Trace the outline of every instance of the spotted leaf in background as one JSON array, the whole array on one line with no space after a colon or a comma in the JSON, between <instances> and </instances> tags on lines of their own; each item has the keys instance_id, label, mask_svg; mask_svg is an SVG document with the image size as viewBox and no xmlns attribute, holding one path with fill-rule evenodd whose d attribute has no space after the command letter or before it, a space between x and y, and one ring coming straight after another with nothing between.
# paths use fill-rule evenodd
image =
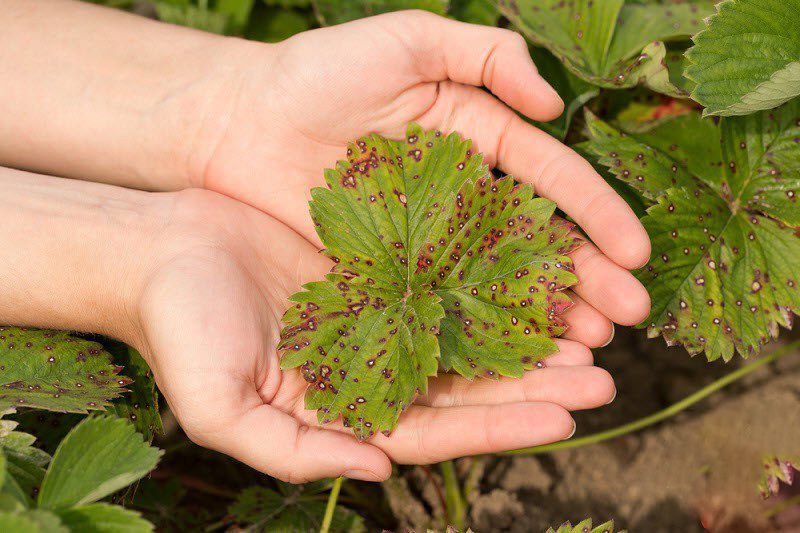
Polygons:
<instances>
[{"instance_id":1,"label":"spotted leaf in background","mask_svg":"<svg viewBox=\"0 0 800 533\"><path fill-rule=\"evenodd\" d=\"M653 203L643 221L654 247L650 263L637 274L649 291L654 305L645 324L651 337L663 334L669 343L682 343L691 354L704 351L709 359L731 359L735 350L745 357L759 351L764 344L778 335L778 326L791 327L793 316L800 308L798 264L800 260L800 239L796 228L800 225L800 104L796 101L774 110L749 116L723 119L719 125L696 114L684 115L644 133L624 133L590 116L591 148L617 177L627 182Z\"/></svg>"},{"instance_id":2,"label":"spotted leaf in background","mask_svg":"<svg viewBox=\"0 0 800 533\"><path fill-rule=\"evenodd\" d=\"M614 522L611 521L592 527L592 519L587 519L573 526L569 521L561 525L556 529L550 528L544 533L614 533ZM618 533L626 533L623 529Z\"/></svg>"},{"instance_id":3,"label":"spotted leaf in background","mask_svg":"<svg viewBox=\"0 0 800 533\"><path fill-rule=\"evenodd\" d=\"M305 407L318 410L319 421L327 423L341 417L360 439L393 429L401 412L427 387L427 380L441 368L454 370L467 377L517 376L557 349L552 338L565 330L559 315L571 304L562 291L576 282L572 263L567 254L580 243L568 235L571 226L553 217L554 203L534 197L532 187L516 185L511 178L494 179L468 140L410 126L405 141L392 141L373 134L348 146L347 159L325 173L327 187L312 190L311 212L319 235L335 265L325 281L311 283L291 298L296 304L285 314L281 343L283 369L298 367L309 384Z\"/></svg>"},{"instance_id":4,"label":"spotted leaf in background","mask_svg":"<svg viewBox=\"0 0 800 533\"><path fill-rule=\"evenodd\" d=\"M785 456L766 456L763 461L763 472L758 487L761 494L765 499L777 494L780 490L781 484L792 485L795 479L797 472L797 466L800 465L800 458L795 457L789 458Z\"/></svg>"},{"instance_id":5,"label":"spotted leaf in background","mask_svg":"<svg viewBox=\"0 0 800 533\"><path fill-rule=\"evenodd\" d=\"M0 409L11 407L29 407L64 412L84 413L88 411L108 407L111 401L120 395L131 382L130 378L120 375L121 367L114 364L110 355L100 344L82 339L65 332L0 326Z\"/></svg>"},{"instance_id":6,"label":"spotted leaf in background","mask_svg":"<svg viewBox=\"0 0 800 533\"><path fill-rule=\"evenodd\" d=\"M608 88L629 88L641 83L656 91L675 96L689 96L671 82L666 62L667 50L664 41L686 39L704 27L703 18L713 12L712 3L707 1L672 3L637 3L620 0L499 0L500 10L532 43L548 48L575 75L598 86Z\"/></svg>"}]
</instances>

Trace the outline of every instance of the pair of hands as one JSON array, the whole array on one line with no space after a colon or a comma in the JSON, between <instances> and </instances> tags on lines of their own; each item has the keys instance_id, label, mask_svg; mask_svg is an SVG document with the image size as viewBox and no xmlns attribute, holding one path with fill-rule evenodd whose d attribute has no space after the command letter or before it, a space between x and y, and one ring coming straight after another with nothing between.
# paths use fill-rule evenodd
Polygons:
<instances>
[{"instance_id":1,"label":"pair of hands","mask_svg":"<svg viewBox=\"0 0 800 533\"><path fill-rule=\"evenodd\" d=\"M648 314L649 296L627 270L645 264L650 253L647 235L630 209L580 156L519 118L514 110L539 121L555 118L564 109L561 100L537 73L522 37L510 31L455 22L422 12L402 12L304 33L274 46L215 38L196 52L226 58L226 75L197 79L149 113L157 117L174 140L163 153L195 189L149 197L169 212L154 239L150 259L137 268L138 287L125 307L130 326L116 333L141 351L153 369L160 388L187 434L197 443L226 453L260 470L293 483L342 475L363 480L383 480L391 474L391 462L431 463L459 456L508 450L567 438L575 429L569 410L591 408L611 402L616 391L608 373L594 366L590 348L605 345L613 336L613 323L636 324ZM411 121L426 127L459 132L473 140L490 164L533 184L540 195L550 198L579 223L597 245L586 244L573 253L579 283L574 289L575 304L565 317L570 327L546 366L515 379L469 381L447 374L431 380L428 394L406 411L392 437L379 436L360 444L338 423L319 427L315 414L302 407L306 385L298 370L281 372L276 349L286 299L305 282L321 278L331 266L320 250L307 207L310 187L322 185L323 170L343 157L346 143L369 132L400 138ZM136 185L128 176L117 183Z\"/></svg>"}]
</instances>

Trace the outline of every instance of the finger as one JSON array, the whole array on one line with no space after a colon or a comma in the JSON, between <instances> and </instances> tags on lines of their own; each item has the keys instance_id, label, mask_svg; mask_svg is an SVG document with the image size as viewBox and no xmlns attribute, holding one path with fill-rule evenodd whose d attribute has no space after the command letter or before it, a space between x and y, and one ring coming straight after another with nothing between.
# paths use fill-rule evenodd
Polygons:
<instances>
[{"instance_id":1,"label":"finger","mask_svg":"<svg viewBox=\"0 0 800 533\"><path fill-rule=\"evenodd\" d=\"M534 184L537 194L552 200L576 221L598 247L613 261L626 268L633 269L646 264L650 253L650 243L646 232L633 211L627 204L583 158L560 142L521 119L509 108L490 95L479 89L443 82L435 105L419 121L426 127L434 127L449 131L458 131L475 142L478 149L488 158L487 162L498 167L520 180Z\"/></svg>"},{"instance_id":2,"label":"finger","mask_svg":"<svg viewBox=\"0 0 800 533\"><path fill-rule=\"evenodd\" d=\"M558 347L559 351L543 360L537 366L541 368L549 367L590 366L594 365L594 358L590 349L582 343L564 339L554 339Z\"/></svg>"},{"instance_id":3,"label":"finger","mask_svg":"<svg viewBox=\"0 0 800 533\"><path fill-rule=\"evenodd\" d=\"M568 326L563 338L580 342L591 348L603 347L610 342L614 334L614 327L612 322L604 315L575 294L569 294L574 304L562 315Z\"/></svg>"},{"instance_id":4,"label":"finger","mask_svg":"<svg viewBox=\"0 0 800 533\"><path fill-rule=\"evenodd\" d=\"M571 254L575 267L575 272L579 280L572 290L588 303L614 322L625 325L636 325L647 317L650 307L650 299L647 291L637 279L627 270L622 268L607 257L595 245L586 242Z\"/></svg>"},{"instance_id":5,"label":"finger","mask_svg":"<svg viewBox=\"0 0 800 533\"><path fill-rule=\"evenodd\" d=\"M321 428L302 425L294 418L268 405L260 404L246 411L233 421L222 431L212 433L205 437L201 429L195 434L199 436L199 443L227 454L262 472L292 483L303 483L313 480L343 476L366 481L383 481L391 475L391 465L385 454L372 445L360 443L349 435Z\"/></svg>"},{"instance_id":6,"label":"finger","mask_svg":"<svg viewBox=\"0 0 800 533\"><path fill-rule=\"evenodd\" d=\"M616 391L612 378L606 370L592 366L566 367L543 368L525 372L521 378L477 379L471 381L457 375L448 374L431 381L427 395L417 400L418 404L433 407L448 407L470 405L491 405L518 402L548 402L557 404L568 410L590 409L608 404L614 398Z\"/></svg>"},{"instance_id":7,"label":"finger","mask_svg":"<svg viewBox=\"0 0 800 533\"><path fill-rule=\"evenodd\" d=\"M499 452L563 440L574 432L575 424L567 410L557 405L549 403L528 402L498 405L439 408L413 406L404 414L394 433L389 437L378 435L369 442L379 447L393 460L400 463L427 464L469 455Z\"/></svg>"},{"instance_id":8,"label":"finger","mask_svg":"<svg viewBox=\"0 0 800 533\"><path fill-rule=\"evenodd\" d=\"M300 423L297 419L278 409L264 403L254 384L246 380L233 380L223 371L204 372L202 379L191 379L191 372L183 372L181 376L175 376L176 369L168 368L158 376L170 406L187 434L195 443L224 453L260 471L288 482L299 483L318 479L343 476L361 480L376 481L386 479L391 473L391 465L385 454L374 446L361 444L346 434Z\"/></svg>"},{"instance_id":9,"label":"finger","mask_svg":"<svg viewBox=\"0 0 800 533\"><path fill-rule=\"evenodd\" d=\"M551 120L563 113L564 105L558 94L539 74L531 58L524 38L519 34L510 30L464 23L424 12L387 15L384 19L396 29L397 21L402 21L405 30L402 36L420 74L420 81L435 82L449 80L459 83L485 87L510 106L529 117L538 120Z\"/></svg>"}]
</instances>

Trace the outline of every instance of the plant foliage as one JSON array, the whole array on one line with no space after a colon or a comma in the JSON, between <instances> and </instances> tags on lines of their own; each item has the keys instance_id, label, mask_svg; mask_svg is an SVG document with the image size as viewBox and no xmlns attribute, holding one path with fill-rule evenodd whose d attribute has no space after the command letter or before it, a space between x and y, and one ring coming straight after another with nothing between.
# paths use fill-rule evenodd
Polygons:
<instances>
[{"instance_id":1,"label":"plant foliage","mask_svg":"<svg viewBox=\"0 0 800 533\"><path fill-rule=\"evenodd\" d=\"M797 148L800 137L800 104L793 102L776 110L722 121L719 126L694 114L683 115L644 134L627 134L590 115L591 147L609 169L654 204L642 220L654 245L650 263L638 275L651 294L653 308L645 324L651 336L663 334L669 343L682 343L690 353L705 352L709 360L731 358L735 350L745 356L758 352L765 343L778 336L778 326L791 327L793 313L800 309L797 263L800 258L800 243L795 228L800 222L797 196L800 191L800 159Z\"/></svg>"},{"instance_id":2,"label":"plant foliage","mask_svg":"<svg viewBox=\"0 0 800 533\"><path fill-rule=\"evenodd\" d=\"M137 513L99 500L137 480L155 467L161 452L147 445L129 422L123 419L102 416L88 418L73 428L59 446L52 459L45 453L32 447L33 437L14 430L14 421L0 420L0 445L2 445L0 481L0 531L11 531L52 533L87 532L114 532L147 533L153 530L152 525Z\"/></svg>"},{"instance_id":3,"label":"plant foliage","mask_svg":"<svg viewBox=\"0 0 800 533\"><path fill-rule=\"evenodd\" d=\"M241 526L264 533L272 533L318 531L322 523L327 502L318 496L330 489L331 481L319 481L300 486L279 482L276 490L261 486L250 487L241 492L236 501L229 507L229 513ZM336 506L330 528L331 533L360 533L366 531L363 519L355 513L341 506Z\"/></svg>"},{"instance_id":4,"label":"plant foliage","mask_svg":"<svg viewBox=\"0 0 800 533\"><path fill-rule=\"evenodd\" d=\"M499 0L501 12L532 42L547 48L575 75L599 87L622 89L632 87L641 83L656 91L675 96L686 96L685 92L671 83L666 61L667 49L663 41L686 39L703 27L703 17L711 13L712 3L707 1L690 1L679 3L638 3L622 0L593 1L589 0Z\"/></svg>"},{"instance_id":5,"label":"plant foliage","mask_svg":"<svg viewBox=\"0 0 800 533\"><path fill-rule=\"evenodd\" d=\"M797 474L797 465L800 465L800 457L795 457L789 458L783 457L773 456L764 457L763 464L764 471L758 485L759 491L764 499L777 494L780 490L781 483L788 485L792 485Z\"/></svg>"},{"instance_id":6,"label":"plant foliage","mask_svg":"<svg viewBox=\"0 0 800 533\"><path fill-rule=\"evenodd\" d=\"M97 343L85 340L65 332L0 326L0 410L12 407L30 407L55 411L83 413L108 407L110 402L126 391L125 387L131 383L131 379L118 374L123 368L114 364L110 354Z\"/></svg>"},{"instance_id":7,"label":"plant foliage","mask_svg":"<svg viewBox=\"0 0 800 533\"><path fill-rule=\"evenodd\" d=\"M531 186L517 186L511 178L494 179L469 141L410 126L405 141L392 141L373 135L349 145L348 158L324 174L328 187L312 189L311 213L319 235L335 265L325 281L308 284L291 299L298 303L286 313L281 345L283 368L300 367L309 385L306 407L318 410L320 422L330 422L341 416L362 440L377 431L392 431L401 411L426 389L427 378L436 375L439 365L471 379L477 376L519 376L557 348L552 338L565 330L560 315L571 303L562 291L576 281L568 254L579 242L568 234L572 226L552 216L556 205L534 196Z\"/></svg>"},{"instance_id":8,"label":"plant foliage","mask_svg":"<svg viewBox=\"0 0 800 533\"><path fill-rule=\"evenodd\" d=\"M312 0L319 23L324 26L338 24L378 14L407 9L420 9L443 15L447 12L448 0Z\"/></svg>"},{"instance_id":9,"label":"plant foliage","mask_svg":"<svg viewBox=\"0 0 800 533\"><path fill-rule=\"evenodd\" d=\"M800 21L800 0L725 0L717 6L718 12L709 19L708 28L694 36L695 45L685 54L689 61L686 74L697 85L690 96L705 107L705 113L709 115L742 115L776 107L800 94L800 35L795 24L787 24L787 21Z\"/></svg>"},{"instance_id":10,"label":"plant foliage","mask_svg":"<svg viewBox=\"0 0 800 533\"><path fill-rule=\"evenodd\" d=\"M614 522L611 521L592 527L592 519L587 519L573 526L570 522L566 522L555 529L551 527L544 533L614 533ZM625 533L625 530L621 530L617 533Z\"/></svg>"}]
</instances>

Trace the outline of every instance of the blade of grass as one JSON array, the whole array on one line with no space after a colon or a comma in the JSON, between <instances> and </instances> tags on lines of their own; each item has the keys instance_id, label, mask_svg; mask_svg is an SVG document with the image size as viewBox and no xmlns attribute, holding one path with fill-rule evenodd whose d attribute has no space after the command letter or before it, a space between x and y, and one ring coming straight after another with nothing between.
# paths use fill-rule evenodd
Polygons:
<instances>
[{"instance_id":1,"label":"blade of grass","mask_svg":"<svg viewBox=\"0 0 800 533\"><path fill-rule=\"evenodd\" d=\"M759 359L728 374L672 405L651 415L609 430L603 431L583 437L554 443L505 452L503 454L525 454L530 455L580 447L613 439L648 427L674 416L723 388L768 364L800 348L800 341L796 341L776 350L772 353Z\"/></svg>"}]
</instances>

